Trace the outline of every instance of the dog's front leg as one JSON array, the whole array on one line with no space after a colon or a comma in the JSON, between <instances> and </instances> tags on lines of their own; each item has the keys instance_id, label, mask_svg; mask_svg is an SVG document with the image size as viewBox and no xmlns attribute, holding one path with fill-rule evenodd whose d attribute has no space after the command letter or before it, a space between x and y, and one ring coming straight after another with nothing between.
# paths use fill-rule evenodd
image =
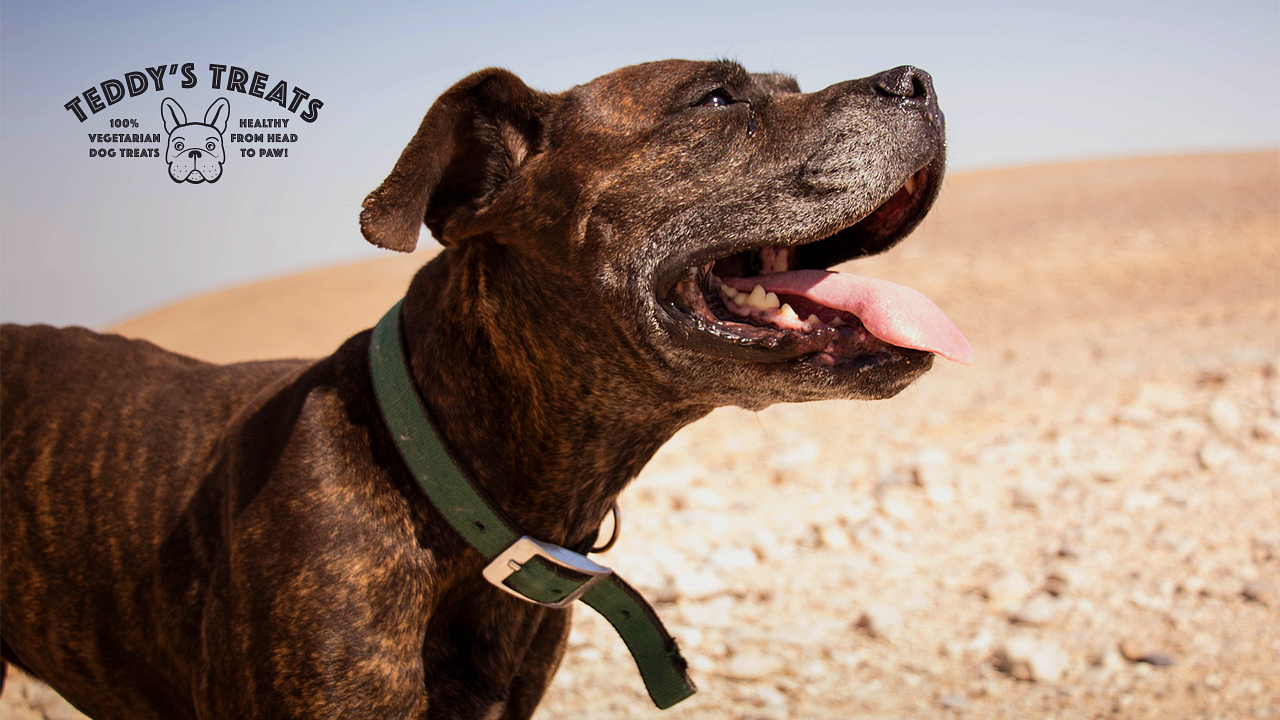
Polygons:
<instances>
[{"instance_id":1,"label":"dog's front leg","mask_svg":"<svg viewBox=\"0 0 1280 720\"><path fill-rule=\"evenodd\" d=\"M531 716L544 694L564 655L572 618L572 610L568 608L561 610L550 610L545 613L527 653L525 663L511 684L510 695L503 714L496 716L504 720L525 720Z\"/></svg>"}]
</instances>

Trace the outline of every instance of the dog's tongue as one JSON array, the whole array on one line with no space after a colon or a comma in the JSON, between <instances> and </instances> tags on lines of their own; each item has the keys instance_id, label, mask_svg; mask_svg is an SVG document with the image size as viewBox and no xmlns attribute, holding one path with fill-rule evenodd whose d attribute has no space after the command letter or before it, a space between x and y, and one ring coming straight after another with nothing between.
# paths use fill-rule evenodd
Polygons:
<instances>
[{"instance_id":1,"label":"dog's tongue","mask_svg":"<svg viewBox=\"0 0 1280 720\"><path fill-rule=\"evenodd\" d=\"M965 365L972 364L973 352L967 339L938 306L923 294L909 287L883 280L848 274L816 270L797 270L744 278L723 278L725 282L739 290L749 292L759 283L767 291L780 295L800 296L830 308L846 311L859 318L868 332L880 340L895 346L927 351Z\"/></svg>"}]
</instances>

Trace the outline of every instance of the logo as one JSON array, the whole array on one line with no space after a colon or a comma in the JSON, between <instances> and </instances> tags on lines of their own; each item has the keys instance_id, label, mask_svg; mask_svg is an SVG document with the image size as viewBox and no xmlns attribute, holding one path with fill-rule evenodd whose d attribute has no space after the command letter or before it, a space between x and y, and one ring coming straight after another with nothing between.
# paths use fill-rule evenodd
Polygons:
<instances>
[{"instance_id":1,"label":"logo","mask_svg":"<svg viewBox=\"0 0 1280 720\"><path fill-rule=\"evenodd\" d=\"M215 182L221 177L225 154L223 144L223 134L227 127L230 109L229 101L225 97L215 100L205 113L203 121L189 123L182 107L171 98L165 98L161 105L161 114L168 137L166 155L170 177L177 183L188 182L192 183Z\"/></svg>"},{"instance_id":2,"label":"logo","mask_svg":"<svg viewBox=\"0 0 1280 720\"><path fill-rule=\"evenodd\" d=\"M110 132L89 132L89 158L164 158L170 179L177 184L212 184L221 179L227 157L256 158L287 158L298 139L298 120L310 125L316 121L325 103L291 82L232 65L210 63L207 74L197 72L195 63L174 64L123 73L122 79L109 78L75 96L62 107L80 123L98 124L104 120L94 116L128 104L131 100L152 90L166 95L159 105L164 134L150 131L154 110L135 110L125 117L110 117L105 123ZM205 111L202 119L190 121L177 95L204 86L221 93ZM237 92L258 100L236 100L242 116L234 126L237 131L229 133L231 104L228 97ZM210 96L184 98L188 107L201 108ZM279 129L283 132L261 132L260 129Z\"/></svg>"}]
</instances>

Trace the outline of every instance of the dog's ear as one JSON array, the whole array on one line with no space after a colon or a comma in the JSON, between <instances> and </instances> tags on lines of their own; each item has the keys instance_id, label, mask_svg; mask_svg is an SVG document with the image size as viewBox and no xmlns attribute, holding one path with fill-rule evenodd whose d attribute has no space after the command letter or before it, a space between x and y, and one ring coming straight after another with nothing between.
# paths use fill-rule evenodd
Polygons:
<instances>
[{"instance_id":1,"label":"dog's ear","mask_svg":"<svg viewBox=\"0 0 1280 720\"><path fill-rule=\"evenodd\" d=\"M171 98L163 98L162 103L161 112L164 125L166 132L170 134L178 127L187 124L187 119L184 111L180 105Z\"/></svg>"},{"instance_id":2,"label":"dog's ear","mask_svg":"<svg viewBox=\"0 0 1280 720\"><path fill-rule=\"evenodd\" d=\"M450 88L429 108L418 130L383 183L365 199L360 217L361 232L371 244L407 253L415 249L420 228L424 222L434 237L446 246L453 246L471 234L465 226L476 227L466 221L476 217L530 155L538 151L550 96L527 87L518 77L506 70L493 68L476 72Z\"/></svg>"},{"instance_id":3,"label":"dog's ear","mask_svg":"<svg viewBox=\"0 0 1280 720\"><path fill-rule=\"evenodd\" d=\"M225 98L219 98L213 102L206 112L204 119L204 124L210 125L217 129L220 134L225 133L229 117L229 101Z\"/></svg>"}]
</instances>

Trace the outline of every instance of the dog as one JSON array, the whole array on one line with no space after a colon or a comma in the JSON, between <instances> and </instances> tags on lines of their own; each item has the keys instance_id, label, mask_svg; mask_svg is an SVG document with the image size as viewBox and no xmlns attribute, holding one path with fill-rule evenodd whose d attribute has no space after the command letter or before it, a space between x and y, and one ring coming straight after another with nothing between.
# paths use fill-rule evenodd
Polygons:
<instances>
[{"instance_id":1,"label":"dog","mask_svg":"<svg viewBox=\"0 0 1280 720\"><path fill-rule=\"evenodd\" d=\"M535 91L506 69L481 70L454 85L432 105L388 177L364 202L360 229L375 246L413 251L422 225L445 247L410 282L400 313L403 344L416 390L456 462L524 534L569 548L589 548L617 495L676 430L724 404L757 409L779 402L889 398L929 370L935 354L968 363L972 351L956 327L925 296L893 283L826 271L832 264L885 251L916 227L938 194L945 166L944 123L928 73L906 66L805 94L787 75L750 73L734 62L669 60L624 68L558 94ZM148 343L79 329L3 327L3 515L0 652L98 720L201 718L527 718L533 713L565 651L571 610L542 607L503 592L481 577L485 560L448 525L406 468L375 400L369 362L370 330L357 334L326 358L215 365L174 354Z\"/></svg>"},{"instance_id":2,"label":"dog","mask_svg":"<svg viewBox=\"0 0 1280 720\"><path fill-rule=\"evenodd\" d=\"M185 111L174 99L165 97L162 101L161 113L165 129L168 134L166 154L170 178L177 183L187 182L195 184L205 182L214 183L221 179L225 157L223 138L228 123L230 107L227 98L217 98L206 111L203 122L188 123Z\"/></svg>"}]
</instances>

